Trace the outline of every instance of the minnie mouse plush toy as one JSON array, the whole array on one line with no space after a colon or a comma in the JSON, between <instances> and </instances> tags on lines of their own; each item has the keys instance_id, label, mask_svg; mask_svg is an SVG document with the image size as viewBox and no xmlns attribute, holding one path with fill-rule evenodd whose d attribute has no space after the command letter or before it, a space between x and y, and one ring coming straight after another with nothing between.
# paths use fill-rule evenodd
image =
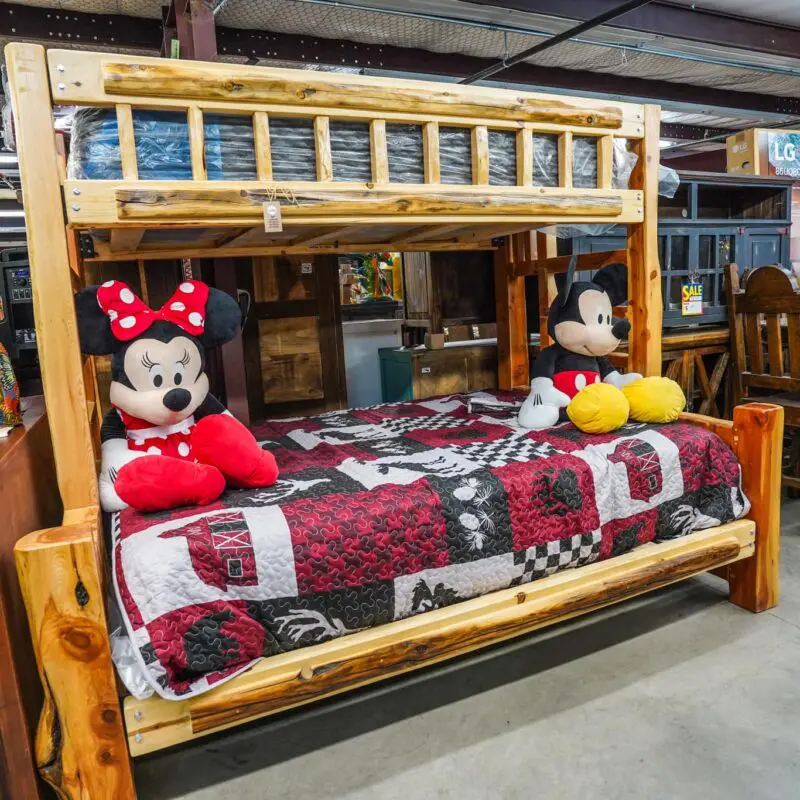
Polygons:
<instances>
[{"instance_id":1,"label":"minnie mouse plush toy","mask_svg":"<svg viewBox=\"0 0 800 800\"><path fill-rule=\"evenodd\" d=\"M123 281L108 281L101 286L88 287L77 293L76 302L81 348L85 354L112 356L111 409L104 418L101 430L102 460L99 484L102 509L116 512L130 506L140 511L156 511L189 504L205 505L216 500L227 486L242 488L266 487L276 482L278 471L273 454L260 448L251 433L210 394L203 349L223 344L234 337L241 326L241 310L231 297L198 281L185 281L159 311L150 310Z\"/></svg>"}]
</instances>

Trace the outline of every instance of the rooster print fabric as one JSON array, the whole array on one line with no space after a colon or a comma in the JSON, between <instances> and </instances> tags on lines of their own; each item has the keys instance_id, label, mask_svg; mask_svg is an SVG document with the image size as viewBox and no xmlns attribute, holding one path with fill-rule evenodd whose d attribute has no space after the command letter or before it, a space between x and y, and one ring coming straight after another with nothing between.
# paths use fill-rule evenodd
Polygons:
<instances>
[{"instance_id":1,"label":"rooster print fabric","mask_svg":"<svg viewBox=\"0 0 800 800\"><path fill-rule=\"evenodd\" d=\"M259 442L274 453L280 468L280 480L268 489L228 491L213 505L144 515L129 509L112 516L114 582L127 630L147 680L159 694L170 699L199 694L270 655L314 644L621 554L642 543L676 537L737 519L750 509L740 487L740 468L731 450L714 434L690 424L649 425L631 424L609 435L586 435L568 423L538 433L517 428L516 411L522 397L498 392L449 397L270 422L254 430Z\"/></svg>"}]
</instances>

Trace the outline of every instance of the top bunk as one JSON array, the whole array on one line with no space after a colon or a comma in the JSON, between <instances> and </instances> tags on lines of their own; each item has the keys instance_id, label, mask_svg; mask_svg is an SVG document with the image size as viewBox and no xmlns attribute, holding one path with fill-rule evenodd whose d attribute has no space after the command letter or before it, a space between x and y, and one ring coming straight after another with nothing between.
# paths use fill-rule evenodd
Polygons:
<instances>
[{"instance_id":1,"label":"top bunk","mask_svg":"<svg viewBox=\"0 0 800 800\"><path fill-rule=\"evenodd\" d=\"M547 224L642 223L646 191L630 188L624 166L625 142L644 138L648 106L443 83L50 49L47 54L51 103L77 107L71 138L69 161L62 177L65 213L69 228L92 235L89 259L110 260L376 250L488 249L496 238Z\"/></svg>"}]
</instances>

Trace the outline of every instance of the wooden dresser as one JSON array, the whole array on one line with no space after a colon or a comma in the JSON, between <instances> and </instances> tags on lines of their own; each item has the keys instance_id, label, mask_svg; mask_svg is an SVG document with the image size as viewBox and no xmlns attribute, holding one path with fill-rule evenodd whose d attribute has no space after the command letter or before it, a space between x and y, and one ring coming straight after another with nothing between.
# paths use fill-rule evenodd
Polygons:
<instances>
[{"instance_id":1,"label":"wooden dresser","mask_svg":"<svg viewBox=\"0 0 800 800\"><path fill-rule=\"evenodd\" d=\"M14 430L8 438L0 440L0 677L0 798L12 800L32 800L40 797L38 780L34 771L32 734L41 704L41 690L32 651L25 611L18 585L13 553L14 543L26 533L60 524L61 510L49 429L42 398L24 400L24 426Z\"/></svg>"}]
</instances>

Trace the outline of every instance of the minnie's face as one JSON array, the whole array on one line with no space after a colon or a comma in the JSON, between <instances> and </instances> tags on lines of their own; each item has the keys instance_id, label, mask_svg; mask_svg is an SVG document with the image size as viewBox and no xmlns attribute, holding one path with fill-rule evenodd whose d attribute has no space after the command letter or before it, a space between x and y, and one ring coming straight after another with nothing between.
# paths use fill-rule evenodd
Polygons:
<instances>
[{"instance_id":1,"label":"minnie's face","mask_svg":"<svg viewBox=\"0 0 800 800\"><path fill-rule=\"evenodd\" d=\"M180 335L165 341L145 336L132 342L125 350L122 369L128 383L118 380L111 382L110 399L114 406L132 416L150 422L154 425L169 425L178 423L191 416L209 393L209 381L203 370L203 359L197 343L190 337Z\"/></svg>"}]
</instances>

